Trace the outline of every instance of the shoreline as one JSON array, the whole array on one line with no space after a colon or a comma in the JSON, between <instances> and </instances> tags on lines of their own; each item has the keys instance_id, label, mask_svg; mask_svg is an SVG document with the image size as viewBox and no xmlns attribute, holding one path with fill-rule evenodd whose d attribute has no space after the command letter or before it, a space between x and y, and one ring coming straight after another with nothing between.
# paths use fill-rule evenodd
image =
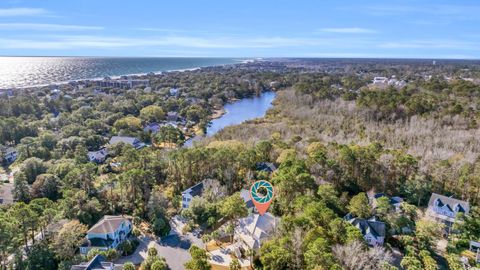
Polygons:
<instances>
[{"instance_id":1,"label":"shoreline","mask_svg":"<svg viewBox=\"0 0 480 270\"><path fill-rule=\"evenodd\" d=\"M235 61L233 63L213 65L198 66L189 68L177 69L172 69L152 71L147 72L135 73L130 73L118 75L106 75L102 77L75 79L64 81L53 82L42 84L30 85L26 86L12 87L0 88L0 91L17 90L21 90L38 88L45 87L52 85L63 85L68 84L71 82L94 81L102 81L105 77L109 77L113 80L117 80L124 76L139 76L137 77L148 76L152 73L156 76L176 72L183 72L200 70L204 68L218 67L222 67L232 65L245 64L254 62L258 59L239 59L231 58Z\"/></svg>"}]
</instances>

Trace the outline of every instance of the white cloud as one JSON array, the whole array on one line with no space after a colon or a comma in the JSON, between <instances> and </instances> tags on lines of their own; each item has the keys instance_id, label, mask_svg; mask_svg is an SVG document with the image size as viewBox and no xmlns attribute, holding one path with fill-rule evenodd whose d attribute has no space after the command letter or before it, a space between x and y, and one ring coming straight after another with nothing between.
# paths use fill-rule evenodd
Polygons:
<instances>
[{"instance_id":1,"label":"white cloud","mask_svg":"<svg viewBox=\"0 0 480 270\"><path fill-rule=\"evenodd\" d=\"M382 48L391 49L443 49L466 50L480 50L480 43L476 42L457 40L416 40L418 41L412 40L414 41L404 41L388 42L379 44L378 47Z\"/></svg>"},{"instance_id":2,"label":"white cloud","mask_svg":"<svg viewBox=\"0 0 480 270\"><path fill-rule=\"evenodd\" d=\"M240 37L213 37L173 36L133 38L117 37L108 37L85 35L55 35L51 36L44 36L35 40L31 39L7 38L0 39L0 48L15 49L13 48L28 49L62 49L85 48L102 48L106 49L110 48L129 47L155 47L159 46L189 48L222 49L255 48L269 48L324 45L336 43L342 43L338 40L332 39L315 39L297 38L275 37L242 38Z\"/></svg>"},{"instance_id":3,"label":"white cloud","mask_svg":"<svg viewBox=\"0 0 480 270\"><path fill-rule=\"evenodd\" d=\"M0 30L25 30L48 31L71 31L94 30L100 30L104 29L103 27L95 26L72 25L52 24L27 23L0 23Z\"/></svg>"},{"instance_id":4,"label":"white cloud","mask_svg":"<svg viewBox=\"0 0 480 270\"><path fill-rule=\"evenodd\" d=\"M324 28L320 30L323 32L337 33L348 34L357 34L372 33L376 33L377 31L371 29L356 27L352 27L348 28Z\"/></svg>"},{"instance_id":5,"label":"white cloud","mask_svg":"<svg viewBox=\"0 0 480 270\"><path fill-rule=\"evenodd\" d=\"M150 32L168 32L172 33L177 32L185 32L184 30L174 29L167 28L163 28L145 27L139 27L137 28L131 28L134 30Z\"/></svg>"},{"instance_id":6,"label":"white cloud","mask_svg":"<svg viewBox=\"0 0 480 270\"><path fill-rule=\"evenodd\" d=\"M0 9L0 17L5 17L24 16L33 16L44 15L48 14L48 11L44 9L40 8L8 8L6 9Z\"/></svg>"}]
</instances>

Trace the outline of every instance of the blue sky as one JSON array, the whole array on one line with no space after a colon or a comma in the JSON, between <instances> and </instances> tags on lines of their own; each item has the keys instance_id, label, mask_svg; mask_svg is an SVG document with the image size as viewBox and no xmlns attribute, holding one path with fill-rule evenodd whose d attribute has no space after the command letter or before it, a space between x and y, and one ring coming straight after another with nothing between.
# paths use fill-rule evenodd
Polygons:
<instances>
[{"instance_id":1,"label":"blue sky","mask_svg":"<svg viewBox=\"0 0 480 270\"><path fill-rule=\"evenodd\" d=\"M127 1L99 0L1 0L0 5L0 55L121 56L201 56L228 57L381 57L408 58L457 58L480 59L480 4L478 0L392 1L325 0L321 1L247 0L236 1L218 0L182 0L168 1L146 0Z\"/></svg>"}]
</instances>

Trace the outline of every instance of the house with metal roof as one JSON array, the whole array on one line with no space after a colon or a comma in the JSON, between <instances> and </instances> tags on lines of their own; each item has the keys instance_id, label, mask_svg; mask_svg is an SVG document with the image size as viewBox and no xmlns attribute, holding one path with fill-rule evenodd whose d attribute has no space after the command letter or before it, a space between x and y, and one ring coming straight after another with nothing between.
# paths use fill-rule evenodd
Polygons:
<instances>
[{"instance_id":1,"label":"house with metal roof","mask_svg":"<svg viewBox=\"0 0 480 270\"><path fill-rule=\"evenodd\" d=\"M351 218L351 215L347 215L346 218L351 224L360 230L366 241L369 245L374 246L383 245L385 240L386 232L386 227L384 222L379 221L374 217L367 220L362 218Z\"/></svg>"},{"instance_id":2,"label":"house with metal roof","mask_svg":"<svg viewBox=\"0 0 480 270\"><path fill-rule=\"evenodd\" d=\"M106 250L110 249L115 248L121 243L126 240L128 236L132 230L132 224L130 220L123 216L112 216L106 215L98 222L89 229L87 233L86 240L80 248L80 253L85 254L90 250L94 248L101 250Z\"/></svg>"}]
</instances>

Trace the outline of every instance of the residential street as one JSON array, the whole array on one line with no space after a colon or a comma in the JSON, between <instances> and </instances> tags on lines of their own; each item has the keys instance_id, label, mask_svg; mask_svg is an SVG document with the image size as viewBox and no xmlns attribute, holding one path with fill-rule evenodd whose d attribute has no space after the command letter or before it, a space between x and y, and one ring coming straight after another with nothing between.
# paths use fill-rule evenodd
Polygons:
<instances>
[{"instance_id":1,"label":"residential street","mask_svg":"<svg viewBox=\"0 0 480 270\"><path fill-rule=\"evenodd\" d=\"M184 235L181 234L181 230L185 224L178 219L174 217L170 223L172 228L171 234L168 236L163 238L160 242L155 244L160 256L165 257L167 263L172 270L180 270L185 269L184 263L188 261L191 257L188 250L192 244L196 245L204 249L204 244L201 239L195 236L191 233Z\"/></svg>"},{"instance_id":2,"label":"residential street","mask_svg":"<svg viewBox=\"0 0 480 270\"><path fill-rule=\"evenodd\" d=\"M140 244L135 253L129 256L118 259L115 263L119 263L131 262L135 264L140 264L147 256L148 247L154 247L157 249L159 256L164 257L168 265L171 270L182 270L186 268L183 266L191 257L188 250L192 244L194 244L204 249L204 244L201 239L190 233L186 235L181 235L181 229L185 225L178 219L175 218L170 222L172 229L169 236L163 238L158 242L148 237L139 238Z\"/></svg>"}]
</instances>

